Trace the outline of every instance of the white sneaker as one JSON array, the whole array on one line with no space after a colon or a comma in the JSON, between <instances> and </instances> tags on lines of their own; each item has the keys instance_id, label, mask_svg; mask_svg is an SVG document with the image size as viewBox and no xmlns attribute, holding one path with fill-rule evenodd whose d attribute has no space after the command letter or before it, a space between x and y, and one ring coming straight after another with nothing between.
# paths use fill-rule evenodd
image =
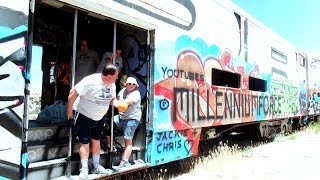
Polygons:
<instances>
[{"instance_id":1,"label":"white sneaker","mask_svg":"<svg viewBox=\"0 0 320 180\"><path fill-rule=\"evenodd\" d=\"M119 165L119 166L116 167L120 169L121 168L126 168L131 166L131 164L127 161L123 160L122 159Z\"/></svg>"},{"instance_id":2,"label":"white sneaker","mask_svg":"<svg viewBox=\"0 0 320 180\"><path fill-rule=\"evenodd\" d=\"M111 174L113 171L110 169L105 169L104 167L99 164L97 164L91 172L91 173L96 174Z\"/></svg>"},{"instance_id":3,"label":"white sneaker","mask_svg":"<svg viewBox=\"0 0 320 180\"><path fill-rule=\"evenodd\" d=\"M87 179L88 177L88 168L81 168L80 170L79 179Z\"/></svg>"}]
</instances>

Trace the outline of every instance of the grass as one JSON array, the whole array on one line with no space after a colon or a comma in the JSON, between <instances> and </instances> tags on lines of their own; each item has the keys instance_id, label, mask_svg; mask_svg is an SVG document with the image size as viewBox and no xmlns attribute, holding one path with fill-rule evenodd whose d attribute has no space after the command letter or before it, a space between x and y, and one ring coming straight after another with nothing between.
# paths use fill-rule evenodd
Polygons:
<instances>
[{"instance_id":1,"label":"grass","mask_svg":"<svg viewBox=\"0 0 320 180\"><path fill-rule=\"evenodd\" d=\"M285 136L286 135L277 135L274 141L279 142L287 140L297 140L300 136L301 133L306 132L306 133L319 134L320 132L320 122L310 122L306 128L301 130Z\"/></svg>"},{"instance_id":2,"label":"grass","mask_svg":"<svg viewBox=\"0 0 320 180\"><path fill-rule=\"evenodd\" d=\"M296 133L290 135L286 138L290 140L295 140L299 138L299 135Z\"/></svg>"},{"instance_id":3,"label":"grass","mask_svg":"<svg viewBox=\"0 0 320 180\"><path fill-rule=\"evenodd\" d=\"M255 152L251 152L255 148L270 148L272 152L272 146L263 147L271 141L258 142L260 143L249 142L239 145L234 143L239 143L239 141L234 142L220 142L218 146L209 144L205 146L206 153L199 156L189 158L157 167L138 172L127 176L125 179L137 179L137 177L141 177L140 179L152 180L155 179L164 180L169 179L180 180L185 180L191 177L194 179L204 180L209 178L212 179L238 179L241 177L260 177L260 174L252 170L248 170L257 168L255 164L257 164L254 159L260 159L264 160L264 154L259 155L259 150ZM300 138L301 133L315 133L320 134L320 122L310 122L308 127L300 131L298 131L288 135L278 135L274 140L274 142L283 142L289 140L296 140ZM256 158L252 158L252 156L257 156Z\"/></svg>"},{"instance_id":4,"label":"grass","mask_svg":"<svg viewBox=\"0 0 320 180\"><path fill-rule=\"evenodd\" d=\"M182 175L173 179L178 180L183 180L190 176L192 177L201 178L203 174L210 174L212 179L218 178L229 179L239 179L239 177L254 176L261 176L252 171L246 171L246 169L254 169L256 163L252 162L256 158L251 158L252 153L259 159L260 154L256 152L252 152L253 147L254 148L268 144L268 142L260 142L260 143L247 146L239 146L236 144L231 146L227 143L220 143L218 147L210 151L209 155L201 158L199 161L195 163L195 167L189 172L187 176ZM274 142L283 142L289 140L293 141L299 139L302 133L315 133L320 134L320 122L312 122L304 129L293 133L288 135L278 135L274 140ZM267 146L263 148L270 148L271 152L273 146ZM260 158L265 158L263 153ZM247 167L243 168L240 167Z\"/></svg>"},{"instance_id":5,"label":"grass","mask_svg":"<svg viewBox=\"0 0 320 180\"><path fill-rule=\"evenodd\" d=\"M309 123L309 124L306 130L307 132L319 134L320 132L320 122L313 122Z\"/></svg>"}]
</instances>

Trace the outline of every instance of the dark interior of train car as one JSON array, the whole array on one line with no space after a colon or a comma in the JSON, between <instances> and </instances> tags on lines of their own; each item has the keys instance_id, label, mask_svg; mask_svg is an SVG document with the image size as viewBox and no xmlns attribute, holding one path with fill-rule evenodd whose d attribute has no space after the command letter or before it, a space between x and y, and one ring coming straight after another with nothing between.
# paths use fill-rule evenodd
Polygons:
<instances>
[{"instance_id":1,"label":"dark interior of train car","mask_svg":"<svg viewBox=\"0 0 320 180\"><path fill-rule=\"evenodd\" d=\"M37 4L35 12L33 30L34 37L33 40L32 60L30 92L29 120L34 120L34 122L53 125L66 122L65 109L60 107L65 107L71 85L72 69L71 67L73 50L74 25L75 9L66 5L58 8L47 5L43 4ZM138 149L145 149L145 131L141 131L145 126L146 110L147 112L146 97L148 76L147 43L147 31L139 28L118 22L116 24L116 49L121 50L121 54L123 65L120 74L116 83L118 92L124 84L127 77L131 76L136 78L139 84L139 89L141 96L142 119L135 137L134 142ZM86 39L88 43L89 48L97 52L99 56L100 60L105 52L113 52L114 36L114 21L105 17L96 15L90 12L79 10L77 24L77 51L81 40ZM39 116L44 110L57 104L57 102L65 106L59 106L57 111L61 111L58 118L47 119L39 118ZM115 137L116 142L115 145L123 146L123 139ZM115 114L118 112L115 107ZM111 119L110 114L108 118Z\"/></svg>"}]
</instances>

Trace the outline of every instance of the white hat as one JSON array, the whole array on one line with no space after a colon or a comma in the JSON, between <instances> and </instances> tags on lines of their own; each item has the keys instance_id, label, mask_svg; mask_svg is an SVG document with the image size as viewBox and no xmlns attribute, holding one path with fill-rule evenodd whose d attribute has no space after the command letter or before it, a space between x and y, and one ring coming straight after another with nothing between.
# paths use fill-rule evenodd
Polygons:
<instances>
[{"instance_id":1,"label":"white hat","mask_svg":"<svg viewBox=\"0 0 320 180\"><path fill-rule=\"evenodd\" d=\"M112 58L112 53L110 52L105 52L102 57L102 61L105 61L107 57L108 58Z\"/></svg>"},{"instance_id":2,"label":"white hat","mask_svg":"<svg viewBox=\"0 0 320 180\"><path fill-rule=\"evenodd\" d=\"M136 84L137 89L139 86L139 84L138 84L136 79L133 77L128 77L126 81L125 85L128 83Z\"/></svg>"}]
</instances>

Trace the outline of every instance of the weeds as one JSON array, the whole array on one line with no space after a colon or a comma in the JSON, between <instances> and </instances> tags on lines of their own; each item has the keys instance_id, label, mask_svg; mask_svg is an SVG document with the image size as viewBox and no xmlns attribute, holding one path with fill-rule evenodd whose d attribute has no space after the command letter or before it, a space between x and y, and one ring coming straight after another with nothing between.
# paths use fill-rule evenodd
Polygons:
<instances>
[{"instance_id":1,"label":"weeds","mask_svg":"<svg viewBox=\"0 0 320 180\"><path fill-rule=\"evenodd\" d=\"M307 132L314 133L318 133L316 134L320 133L320 122L310 122L306 130Z\"/></svg>"},{"instance_id":2,"label":"weeds","mask_svg":"<svg viewBox=\"0 0 320 180\"><path fill-rule=\"evenodd\" d=\"M243 141L231 138L231 140L226 142L220 141L218 145L207 142L203 142L203 146L199 147L201 153L196 157L192 157L152 168L128 175L123 179L139 179L136 177L141 177L140 179L147 180L160 179L158 180L171 179L186 179L185 173L192 175L192 174L201 179L205 173L213 178L238 179L240 177L254 176L259 176L260 174L253 171L246 171L239 167L244 167L247 169L256 169L256 163L253 157L254 156L258 159L266 160L265 154L260 154L260 150L252 151L255 147L263 148L267 148L262 146L271 142L270 140L255 142L256 141ZM277 135L273 141L278 143L290 140L297 140L301 134L301 130L288 135ZM310 133L320 133L320 122L311 122L303 132Z\"/></svg>"}]
</instances>

